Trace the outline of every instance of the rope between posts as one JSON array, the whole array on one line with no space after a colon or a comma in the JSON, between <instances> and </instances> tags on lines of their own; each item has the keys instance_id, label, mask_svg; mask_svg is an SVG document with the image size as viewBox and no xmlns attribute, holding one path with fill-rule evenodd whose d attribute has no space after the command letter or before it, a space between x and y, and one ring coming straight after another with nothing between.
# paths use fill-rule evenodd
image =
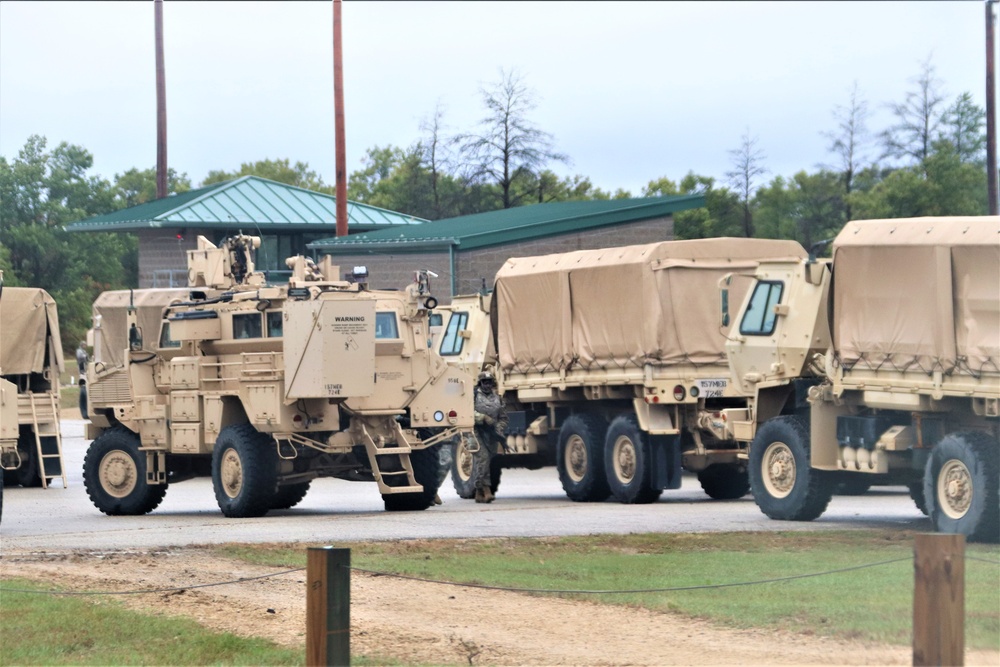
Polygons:
<instances>
[{"instance_id":1,"label":"rope between posts","mask_svg":"<svg viewBox=\"0 0 1000 667\"><path fill-rule=\"evenodd\" d=\"M586 589L546 589L498 586L482 584L446 581L356 567L349 567L350 570L375 576L381 576L441 585L521 593L562 594L596 594L600 595L654 593L729 588L775 583L830 575L882 566L912 560L909 556L900 558L831 570L752 581L656 588L615 590L609 589L598 590ZM60 591L0 588L0 592L15 593L75 596L105 596L179 592L187 590L237 584L305 571L302 567L262 575L218 582L175 587L121 591ZM1000 566L999 562L967 555L965 560L972 560Z\"/></svg>"}]
</instances>

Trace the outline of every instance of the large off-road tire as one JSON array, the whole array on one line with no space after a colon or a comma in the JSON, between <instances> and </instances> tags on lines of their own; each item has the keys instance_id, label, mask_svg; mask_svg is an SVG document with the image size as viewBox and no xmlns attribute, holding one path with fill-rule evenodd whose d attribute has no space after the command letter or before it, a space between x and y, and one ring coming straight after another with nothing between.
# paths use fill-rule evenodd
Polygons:
<instances>
[{"instance_id":1,"label":"large off-road tire","mask_svg":"<svg viewBox=\"0 0 1000 667\"><path fill-rule=\"evenodd\" d=\"M749 475L745 468L736 464L720 464L710 465L698 473L698 479L703 489L708 496L716 500L733 500L741 498L750 491Z\"/></svg>"},{"instance_id":2,"label":"large off-road tire","mask_svg":"<svg viewBox=\"0 0 1000 667\"><path fill-rule=\"evenodd\" d=\"M439 455L437 450L440 445L435 445L426 449L412 451L409 455L415 479L424 488L421 492L397 494L382 494L385 510L390 512L403 511L423 511L432 505L438 490L438 479Z\"/></svg>"},{"instance_id":3,"label":"large off-road tire","mask_svg":"<svg viewBox=\"0 0 1000 667\"><path fill-rule=\"evenodd\" d=\"M216 441L212 458L212 476L214 492L220 509L225 516L233 518L259 517L267 513L273 505L277 491L277 475L279 462L274 441L270 436L259 432L250 424L235 424L223 428Z\"/></svg>"},{"instance_id":4,"label":"large off-road tire","mask_svg":"<svg viewBox=\"0 0 1000 667\"><path fill-rule=\"evenodd\" d=\"M608 486L611 493L619 502L627 504L648 504L656 501L661 494L661 490L652 488L651 454L646 436L639 427L634 415L620 415L612 421L605 436L604 455L604 464Z\"/></svg>"},{"instance_id":5,"label":"large off-road tire","mask_svg":"<svg viewBox=\"0 0 1000 667\"><path fill-rule=\"evenodd\" d=\"M933 449L926 464L924 479L924 494L929 516L936 530L943 533L964 534L970 541L985 542L1000 542L1000 471L1000 451L1000 445L995 436L982 432L970 431L946 435Z\"/></svg>"},{"instance_id":6,"label":"large off-road tire","mask_svg":"<svg viewBox=\"0 0 1000 667\"><path fill-rule=\"evenodd\" d=\"M41 477L39 471L37 447L33 432L22 430L19 438L17 447L21 460L21 464L15 471L17 483L26 488L41 486Z\"/></svg>"},{"instance_id":7,"label":"large off-road tire","mask_svg":"<svg viewBox=\"0 0 1000 667\"><path fill-rule=\"evenodd\" d=\"M88 398L87 385L82 383L79 387L79 409L81 414L81 418L85 420L89 420L89 416L87 404Z\"/></svg>"},{"instance_id":8,"label":"large off-road tire","mask_svg":"<svg viewBox=\"0 0 1000 667\"><path fill-rule=\"evenodd\" d=\"M606 500L611 493L605 472L604 457L604 445L608 427L607 422L599 415L588 413L576 413L566 419L559 432L556 459L558 473L563 489L571 500L579 502L597 502Z\"/></svg>"},{"instance_id":9,"label":"large off-road tire","mask_svg":"<svg viewBox=\"0 0 1000 667\"><path fill-rule=\"evenodd\" d=\"M139 450L140 440L138 435L119 425L105 431L91 443L84 458L83 471L84 485L93 504L102 512L109 515L141 515L150 512L160 504L167 490L167 484L151 485L147 483L146 454Z\"/></svg>"},{"instance_id":10,"label":"large off-road tire","mask_svg":"<svg viewBox=\"0 0 1000 667\"><path fill-rule=\"evenodd\" d=\"M908 489L910 497L914 502L918 510L920 510L924 515L928 515L928 511L926 499L924 492L924 483L922 479L921 480L908 484Z\"/></svg>"},{"instance_id":11,"label":"large off-road tire","mask_svg":"<svg viewBox=\"0 0 1000 667\"><path fill-rule=\"evenodd\" d=\"M758 431L750 447L750 462L749 473L752 493L758 506L765 515L776 520L808 521L818 518L825 510L832 496L832 481L826 472L810 468L810 440L808 424L799 416L782 416L767 421Z\"/></svg>"},{"instance_id":12,"label":"large off-road tire","mask_svg":"<svg viewBox=\"0 0 1000 667\"><path fill-rule=\"evenodd\" d=\"M311 485L311 481L287 485L278 487L272 501L271 510L283 510L292 508L304 499Z\"/></svg>"},{"instance_id":13,"label":"large off-road tire","mask_svg":"<svg viewBox=\"0 0 1000 667\"><path fill-rule=\"evenodd\" d=\"M473 478L474 460L474 454L468 450L467 441L462 437L454 446L451 469L451 476L454 488L459 497L465 499L473 499L475 495L475 482ZM500 483L502 469L495 458L491 462L490 468L491 478L491 491L495 495ZM475 438L474 434L469 436Z\"/></svg>"},{"instance_id":14,"label":"large off-road tire","mask_svg":"<svg viewBox=\"0 0 1000 667\"><path fill-rule=\"evenodd\" d=\"M13 487L19 485L17 470L3 470L2 473L3 482L6 487Z\"/></svg>"},{"instance_id":15,"label":"large off-road tire","mask_svg":"<svg viewBox=\"0 0 1000 667\"><path fill-rule=\"evenodd\" d=\"M4 484L2 475L0 475L0 519L2 519L2 514L3 494Z\"/></svg>"}]
</instances>

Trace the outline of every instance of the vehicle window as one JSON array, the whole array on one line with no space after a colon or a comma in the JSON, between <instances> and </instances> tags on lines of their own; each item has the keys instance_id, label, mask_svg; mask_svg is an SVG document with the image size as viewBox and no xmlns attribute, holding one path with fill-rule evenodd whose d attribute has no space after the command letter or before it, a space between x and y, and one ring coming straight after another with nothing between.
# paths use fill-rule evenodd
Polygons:
<instances>
[{"instance_id":1,"label":"vehicle window","mask_svg":"<svg viewBox=\"0 0 1000 667\"><path fill-rule=\"evenodd\" d=\"M440 345L439 354L443 356L452 356L460 354L463 348L465 339L459 335L459 332L465 329L467 324L468 316L467 312L456 311L452 313Z\"/></svg>"},{"instance_id":2,"label":"vehicle window","mask_svg":"<svg viewBox=\"0 0 1000 667\"><path fill-rule=\"evenodd\" d=\"M161 325L161 329L159 343L159 348L179 348L182 342L173 340L170 335L170 321L164 320Z\"/></svg>"},{"instance_id":3,"label":"vehicle window","mask_svg":"<svg viewBox=\"0 0 1000 667\"><path fill-rule=\"evenodd\" d=\"M278 311L266 313L267 327L267 336L271 338L278 337L282 337L283 333L283 323L282 312Z\"/></svg>"},{"instance_id":4,"label":"vehicle window","mask_svg":"<svg viewBox=\"0 0 1000 667\"><path fill-rule=\"evenodd\" d=\"M759 281L754 289L748 307L740 324L740 333L744 335L769 335L774 332L776 317L774 306L780 303L784 284L780 282Z\"/></svg>"},{"instance_id":5,"label":"vehicle window","mask_svg":"<svg viewBox=\"0 0 1000 667\"><path fill-rule=\"evenodd\" d=\"M234 314L232 318L233 324L233 335L234 339L241 339L260 338L263 336L262 331L262 315L257 312L244 314Z\"/></svg>"},{"instance_id":6,"label":"vehicle window","mask_svg":"<svg viewBox=\"0 0 1000 667\"><path fill-rule=\"evenodd\" d=\"M376 339L395 339L399 338L396 316L395 312L376 312Z\"/></svg>"},{"instance_id":7,"label":"vehicle window","mask_svg":"<svg viewBox=\"0 0 1000 667\"><path fill-rule=\"evenodd\" d=\"M441 313L436 312L432 312L429 316L429 327L440 327L443 323L443 317Z\"/></svg>"}]
</instances>

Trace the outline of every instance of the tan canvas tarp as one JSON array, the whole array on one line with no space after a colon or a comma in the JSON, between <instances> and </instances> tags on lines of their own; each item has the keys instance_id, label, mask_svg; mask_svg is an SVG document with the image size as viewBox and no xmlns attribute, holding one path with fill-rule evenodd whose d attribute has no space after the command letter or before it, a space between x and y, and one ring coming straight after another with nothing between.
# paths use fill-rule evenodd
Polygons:
<instances>
[{"instance_id":1,"label":"tan canvas tarp","mask_svg":"<svg viewBox=\"0 0 1000 667\"><path fill-rule=\"evenodd\" d=\"M856 221L847 224L834 243L834 348L843 365L921 372L998 372L1000 360L1000 217L979 216Z\"/></svg>"},{"instance_id":2,"label":"tan canvas tarp","mask_svg":"<svg viewBox=\"0 0 1000 667\"><path fill-rule=\"evenodd\" d=\"M590 369L641 367L646 364L665 366L683 363L724 364L724 336L720 330L719 279L728 272L754 269L761 258L805 258L805 252L797 242L724 238L689 241L675 241L507 260L497 275L495 301L498 310L497 337L501 367L508 373L555 372L577 368ZM743 295L734 293L731 301L738 304Z\"/></svg>"},{"instance_id":3,"label":"tan canvas tarp","mask_svg":"<svg viewBox=\"0 0 1000 667\"><path fill-rule=\"evenodd\" d=\"M46 291L38 288L4 287L0 299L0 370L4 376L43 372L49 363L61 373L64 368L56 302ZM50 354L51 360L46 360L46 354Z\"/></svg>"},{"instance_id":4,"label":"tan canvas tarp","mask_svg":"<svg viewBox=\"0 0 1000 667\"><path fill-rule=\"evenodd\" d=\"M100 327L99 334L95 330L94 351L94 361L103 363L111 367L124 365L124 352L128 346L127 310L131 299L129 290L117 290L102 293L93 304L92 311L95 325L99 316ZM189 288L134 289L134 302L136 309L137 325L142 333L145 349L154 349L157 345L163 308L172 302L187 300L189 292Z\"/></svg>"}]
</instances>

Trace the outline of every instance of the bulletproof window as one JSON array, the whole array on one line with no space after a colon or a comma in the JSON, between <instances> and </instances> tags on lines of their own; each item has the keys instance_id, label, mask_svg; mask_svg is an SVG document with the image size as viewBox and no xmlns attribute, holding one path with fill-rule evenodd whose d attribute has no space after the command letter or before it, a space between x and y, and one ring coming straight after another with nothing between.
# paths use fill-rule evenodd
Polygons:
<instances>
[{"instance_id":1,"label":"bulletproof window","mask_svg":"<svg viewBox=\"0 0 1000 667\"><path fill-rule=\"evenodd\" d=\"M395 339L399 338L396 316L395 312L387 311L385 312L376 312L376 339Z\"/></svg>"},{"instance_id":2,"label":"bulletproof window","mask_svg":"<svg viewBox=\"0 0 1000 667\"><path fill-rule=\"evenodd\" d=\"M283 333L283 323L282 312L278 311L266 313L267 335L269 338L282 337Z\"/></svg>"},{"instance_id":3,"label":"bulletproof window","mask_svg":"<svg viewBox=\"0 0 1000 667\"><path fill-rule=\"evenodd\" d=\"M235 314L232 316L233 326L233 335L234 339L243 339L260 338L263 336L262 329L262 315L257 312L244 314Z\"/></svg>"},{"instance_id":4,"label":"bulletproof window","mask_svg":"<svg viewBox=\"0 0 1000 667\"><path fill-rule=\"evenodd\" d=\"M783 282L759 281L754 288L749 304L740 324L740 333L744 335L770 335L774 332L776 317L774 307L780 303L784 285Z\"/></svg>"},{"instance_id":5,"label":"bulletproof window","mask_svg":"<svg viewBox=\"0 0 1000 667\"><path fill-rule=\"evenodd\" d=\"M173 340L170 335L170 323L166 320L162 320L159 344L159 348L163 349L166 348L179 348L182 342Z\"/></svg>"},{"instance_id":6,"label":"bulletproof window","mask_svg":"<svg viewBox=\"0 0 1000 667\"><path fill-rule=\"evenodd\" d=\"M463 348L465 339L459 333L466 328L468 317L468 312L455 311L452 314L442 339L439 351L441 356L454 356L460 354Z\"/></svg>"},{"instance_id":7,"label":"bulletproof window","mask_svg":"<svg viewBox=\"0 0 1000 667\"><path fill-rule=\"evenodd\" d=\"M428 322L430 327L440 327L443 323L443 317L441 313L435 312L431 312L428 318Z\"/></svg>"}]
</instances>

